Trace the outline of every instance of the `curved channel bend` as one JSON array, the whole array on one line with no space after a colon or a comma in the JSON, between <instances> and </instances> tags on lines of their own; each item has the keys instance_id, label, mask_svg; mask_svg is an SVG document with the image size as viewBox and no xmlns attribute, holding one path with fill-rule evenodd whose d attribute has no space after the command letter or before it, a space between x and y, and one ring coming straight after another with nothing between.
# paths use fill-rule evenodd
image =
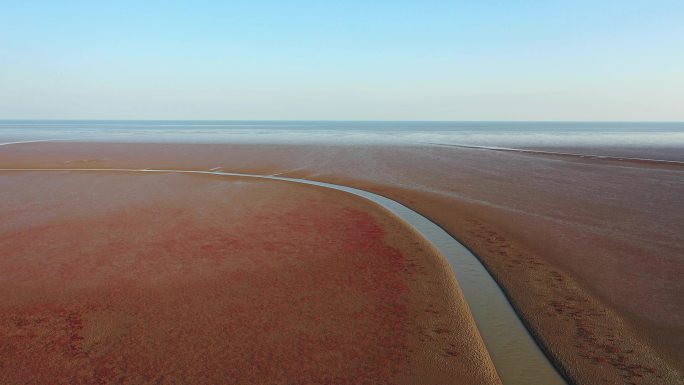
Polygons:
<instances>
[{"instance_id":1,"label":"curved channel bend","mask_svg":"<svg viewBox=\"0 0 684 385\"><path fill-rule=\"evenodd\" d=\"M538 346L514 310L501 289L477 258L471 252L439 226L420 214L393 200L364 190L329 183L270 175L247 174L216 171L158 169L19 169L13 168L0 171L96 171L174 173L185 173L258 178L262 179L293 182L324 187L347 192L367 199L390 211L409 224L426 239L431 242L449 263L469 306L477 326L503 384L508 385L560 385L566 383Z\"/></svg>"}]
</instances>

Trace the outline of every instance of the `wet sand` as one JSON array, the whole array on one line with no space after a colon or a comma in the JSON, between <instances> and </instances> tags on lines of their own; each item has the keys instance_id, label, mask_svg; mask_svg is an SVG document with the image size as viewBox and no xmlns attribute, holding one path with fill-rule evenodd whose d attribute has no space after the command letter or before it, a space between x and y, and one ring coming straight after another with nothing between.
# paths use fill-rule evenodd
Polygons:
<instances>
[{"instance_id":1,"label":"wet sand","mask_svg":"<svg viewBox=\"0 0 684 385\"><path fill-rule=\"evenodd\" d=\"M207 176L164 174L45 172L0 173L0 299L0 375L2 383L327 383L500 383L456 283L442 259L407 226L382 209L349 194L287 183Z\"/></svg>"},{"instance_id":2,"label":"wet sand","mask_svg":"<svg viewBox=\"0 0 684 385\"><path fill-rule=\"evenodd\" d=\"M684 235L679 229L684 221L684 171L677 166L661 167L639 162L621 163L596 159L574 158L472 149L435 147L322 146L178 145L38 143L4 147L0 154L0 161L8 167L137 167L142 162L151 168L221 168L229 171L253 173L275 173L348 185L388 196L434 220L472 249L483 261L508 294L521 315L558 365L577 383L681 383L684 358L684 282Z\"/></svg>"}]
</instances>

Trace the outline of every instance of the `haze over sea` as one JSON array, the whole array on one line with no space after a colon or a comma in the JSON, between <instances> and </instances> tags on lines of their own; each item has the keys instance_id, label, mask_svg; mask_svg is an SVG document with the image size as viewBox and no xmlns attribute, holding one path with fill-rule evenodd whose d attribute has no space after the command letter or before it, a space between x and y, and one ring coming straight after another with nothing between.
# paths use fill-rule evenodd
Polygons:
<instances>
[{"instance_id":1,"label":"haze over sea","mask_svg":"<svg viewBox=\"0 0 684 385\"><path fill-rule=\"evenodd\" d=\"M493 122L347 121L239 121L171 120L122 121L106 120L40 120L1 120L0 125L0 143L52 140L86 142L223 143L290 144L372 144L417 145L435 144L537 149L575 149L581 152L625 156L643 156L659 159L684 160L684 122Z\"/></svg>"}]
</instances>

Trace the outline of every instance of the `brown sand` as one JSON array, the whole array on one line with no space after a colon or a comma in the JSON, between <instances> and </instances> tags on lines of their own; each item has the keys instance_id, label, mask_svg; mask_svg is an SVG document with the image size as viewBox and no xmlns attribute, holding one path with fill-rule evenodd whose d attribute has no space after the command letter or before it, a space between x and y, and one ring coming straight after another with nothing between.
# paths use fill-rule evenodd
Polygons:
<instances>
[{"instance_id":1,"label":"brown sand","mask_svg":"<svg viewBox=\"0 0 684 385\"><path fill-rule=\"evenodd\" d=\"M507 292L527 323L570 377L577 383L683 383L684 355L684 234L681 229L684 218L684 170L676 166L661 167L633 162L626 164L589 159L441 147L308 146L72 144L9 145L0 152L0 163L25 167L135 167L144 162L146 167L207 169L220 166L235 172L274 173L344 184L382 194L401 202L439 223L476 252Z\"/></svg>"},{"instance_id":2,"label":"brown sand","mask_svg":"<svg viewBox=\"0 0 684 385\"><path fill-rule=\"evenodd\" d=\"M456 282L438 255L399 220L375 205L343 192L283 182L270 182L239 178L170 174L47 172L0 172L0 329L0 384L184 383L421 383L500 384Z\"/></svg>"}]
</instances>

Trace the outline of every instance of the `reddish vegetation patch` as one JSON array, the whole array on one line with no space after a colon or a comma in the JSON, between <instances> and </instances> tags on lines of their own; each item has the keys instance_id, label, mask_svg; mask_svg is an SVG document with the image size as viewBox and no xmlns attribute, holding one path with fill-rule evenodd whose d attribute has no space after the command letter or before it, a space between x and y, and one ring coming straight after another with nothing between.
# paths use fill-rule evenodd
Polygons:
<instances>
[{"instance_id":1,"label":"reddish vegetation patch","mask_svg":"<svg viewBox=\"0 0 684 385\"><path fill-rule=\"evenodd\" d=\"M3 383L237 383L330 382L383 383L402 373L407 364L407 292L405 256L382 241L386 233L371 214L331 200L315 200L290 194L290 200L249 205L249 201L240 201L241 209L225 204L198 203L205 211L177 201L116 210L96 216L73 216L0 233L0 376Z\"/></svg>"}]
</instances>

